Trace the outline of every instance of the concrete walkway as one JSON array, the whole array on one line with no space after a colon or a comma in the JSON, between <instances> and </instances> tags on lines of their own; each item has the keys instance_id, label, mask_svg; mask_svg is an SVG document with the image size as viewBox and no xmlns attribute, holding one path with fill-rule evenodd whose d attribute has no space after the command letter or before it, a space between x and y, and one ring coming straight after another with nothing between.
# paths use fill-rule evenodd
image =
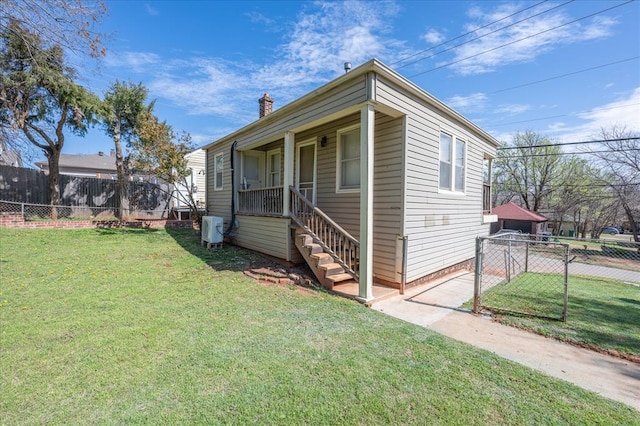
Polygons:
<instances>
[{"instance_id":1,"label":"concrete walkway","mask_svg":"<svg viewBox=\"0 0 640 426\"><path fill-rule=\"evenodd\" d=\"M466 273L454 277L450 277L425 287L410 289L404 294L374 303L371 308L406 321L423 326L455 339L492 352L502 357L567 381L611 399L625 403L640 411L640 365L634 363L573 346L497 323L485 316L476 316L458 307L473 297L473 274Z\"/></svg>"}]
</instances>

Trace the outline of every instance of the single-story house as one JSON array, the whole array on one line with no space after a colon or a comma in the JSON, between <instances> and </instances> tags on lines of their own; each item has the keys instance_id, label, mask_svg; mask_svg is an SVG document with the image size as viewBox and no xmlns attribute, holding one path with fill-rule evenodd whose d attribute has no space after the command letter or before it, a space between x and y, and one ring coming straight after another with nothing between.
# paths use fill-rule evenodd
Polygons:
<instances>
[{"instance_id":1,"label":"single-story house","mask_svg":"<svg viewBox=\"0 0 640 426\"><path fill-rule=\"evenodd\" d=\"M236 244L293 262L307 262L323 285L338 291L341 285L356 287L358 301L372 301L374 283L403 289L405 285L418 284L446 271L469 266L475 255L475 237L489 235L490 223L498 219L491 212L491 161L496 155L497 140L454 110L375 58L283 107L273 111L273 100L267 95L260 99L260 116L258 120L204 147L207 158L207 214L223 218L225 235Z\"/></svg>"},{"instance_id":2,"label":"single-story house","mask_svg":"<svg viewBox=\"0 0 640 426\"><path fill-rule=\"evenodd\" d=\"M492 212L497 215L498 221L492 227L492 234L503 229L518 230L523 233L535 235L540 234L547 231L547 217L541 214L532 211L511 202L498 206L494 207Z\"/></svg>"}]
</instances>

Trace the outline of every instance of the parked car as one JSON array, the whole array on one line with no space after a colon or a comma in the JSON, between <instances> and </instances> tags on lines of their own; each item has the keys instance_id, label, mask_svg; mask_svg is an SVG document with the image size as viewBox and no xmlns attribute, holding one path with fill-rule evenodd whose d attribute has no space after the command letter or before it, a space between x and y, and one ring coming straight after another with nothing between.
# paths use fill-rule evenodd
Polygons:
<instances>
[{"instance_id":1,"label":"parked car","mask_svg":"<svg viewBox=\"0 0 640 426\"><path fill-rule=\"evenodd\" d=\"M618 228L614 227L607 227L603 229L602 233L605 234L615 235L620 234Z\"/></svg>"}]
</instances>

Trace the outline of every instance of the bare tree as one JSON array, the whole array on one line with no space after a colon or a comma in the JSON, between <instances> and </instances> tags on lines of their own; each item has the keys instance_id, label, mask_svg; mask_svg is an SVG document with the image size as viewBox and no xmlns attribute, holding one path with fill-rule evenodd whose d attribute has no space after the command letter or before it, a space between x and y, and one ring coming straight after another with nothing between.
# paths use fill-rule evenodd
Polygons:
<instances>
[{"instance_id":1,"label":"bare tree","mask_svg":"<svg viewBox=\"0 0 640 426\"><path fill-rule=\"evenodd\" d=\"M615 194L625 215L629 229L632 233L635 241L639 243L640 199L640 132L628 130L625 126L618 126L614 125L609 128L602 128L598 137L593 139L604 141L588 149L597 159L597 163L604 172L603 182L609 186L611 193Z\"/></svg>"},{"instance_id":2,"label":"bare tree","mask_svg":"<svg viewBox=\"0 0 640 426\"><path fill-rule=\"evenodd\" d=\"M104 36L97 30L107 10L105 3L101 1L63 0L0 0L0 32L11 31L10 22L15 21L26 31L36 35L42 40L46 40L49 45L56 45L66 51L73 51L81 56L88 55L92 57L104 56L106 51L102 44ZM36 59L35 54L32 59Z\"/></svg>"}]
</instances>

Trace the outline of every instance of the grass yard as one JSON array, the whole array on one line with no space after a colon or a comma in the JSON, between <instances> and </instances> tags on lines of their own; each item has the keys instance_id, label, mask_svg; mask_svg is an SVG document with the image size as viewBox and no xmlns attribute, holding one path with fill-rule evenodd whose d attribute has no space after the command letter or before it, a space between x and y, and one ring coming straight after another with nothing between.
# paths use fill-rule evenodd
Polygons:
<instances>
[{"instance_id":1,"label":"grass yard","mask_svg":"<svg viewBox=\"0 0 640 426\"><path fill-rule=\"evenodd\" d=\"M530 330L543 335L640 362L640 288L620 281L570 276L569 281L568 320L563 322L531 316L508 314L495 316L499 322ZM528 272L520 275L509 283L495 287L482 295L482 305L496 307L526 313L535 313L539 315L561 315L563 299L563 277L558 274L543 274ZM555 285L540 285L545 284L555 283Z\"/></svg>"},{"instance_id":2,"label":"grass yard","mask_svg":"<svg viewBox=\"0 0 640 426\"><path fill-rule=\"evenodd\" d=\"M210 252L200 247L193 231L132 229L110 230L0 230L0 424L311 424L315 425L356 424L613 424L640 425L639 411L429 331L391 318L357 303L320 292L301 291L295 286L260 285L240 272L260 257L232 247Z\"/></svg>"}]
</instances>

